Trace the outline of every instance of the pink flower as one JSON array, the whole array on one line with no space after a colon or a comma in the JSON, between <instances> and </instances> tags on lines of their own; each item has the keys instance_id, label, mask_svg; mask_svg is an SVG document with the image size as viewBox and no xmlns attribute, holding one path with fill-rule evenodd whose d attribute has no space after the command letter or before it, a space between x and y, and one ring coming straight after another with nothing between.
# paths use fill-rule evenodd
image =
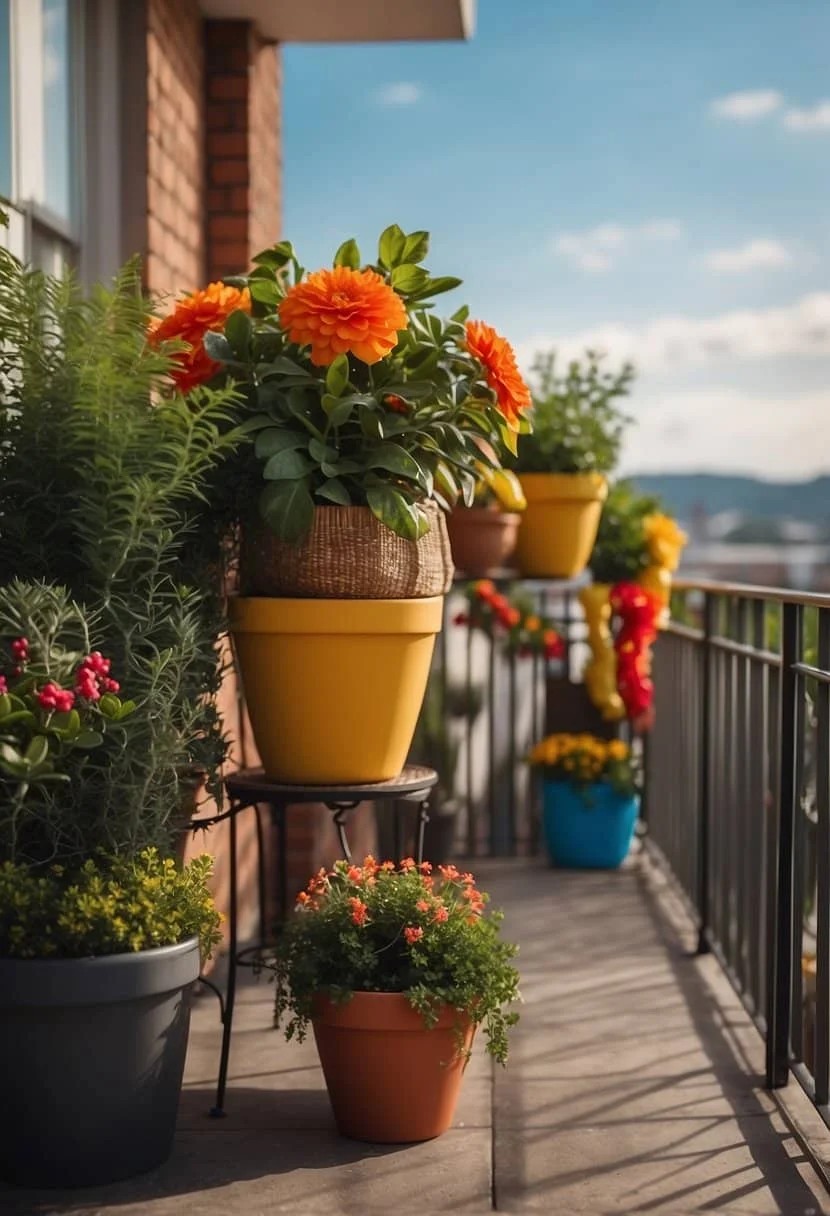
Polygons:
<instances>
[{"instance_id":1,"label":"pink flower","mask_svg":"<svg viewBox=\"0 0 830 1216\"><path fill-rule=\"evenodd\" d=\"M46 682L37 695L37 700L40 707L48 712L67 712L72 709L74 702L74 692L62 689L52 682Z\"/></svg>"},{"instance_id":2,"label":"pink flower","mask_svg":"<svg viewBox=\"0 0 830 1216\"><path fill-rule=\"evenodd\" d=\"M5 676L0 675L0 695L7 693L7 684Z\"/></svg>"},{"instance_id":3,"label":"pink flower","mask_svg":"<svg viewBox=\"0 0 830 1216\"><path fill-rule=\"evenodd\" d=\"M29 643L28 639L24 637L20 637L12 642L10 647L13 657L20 663L25 663L28 659Z\"/></svg>"},{"instance_id":4,"label":"pink flower","mask_svg":"<svg viewBox=\"0 0 830 1216\"><path fill-rule=\"evenodd\" d=\"M412 945L423 937L423 929L419 926L407 926L404 930L404 937L408 945Z\"/></svg>"}]
</instances>

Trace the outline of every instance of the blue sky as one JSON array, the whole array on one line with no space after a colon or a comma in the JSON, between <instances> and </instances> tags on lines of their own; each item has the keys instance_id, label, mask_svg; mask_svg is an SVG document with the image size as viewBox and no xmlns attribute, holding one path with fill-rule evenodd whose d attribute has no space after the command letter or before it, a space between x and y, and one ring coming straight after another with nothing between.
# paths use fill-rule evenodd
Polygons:
<instances>
[{"instance_id":1,"label":"blue sky","mask_svg":"<svg viewBox=\"0 0 830 1216\"><path fill-rule=\"evenodd\" d=\"M754 472L774 479L830 471L830 0L694 0L479 0L477 31L469 43L285 48L285 230L309 266L328 264L339 241L353 234L369 251L388 222L432 231L431 270L465 279L446 306L463 301L512 340L525 368L536 350L555 347L569 357L591 344L636 361L640 374L631 403L638 422L625 448L625 471L672 469Z\"/></svg>"}]
</instances>

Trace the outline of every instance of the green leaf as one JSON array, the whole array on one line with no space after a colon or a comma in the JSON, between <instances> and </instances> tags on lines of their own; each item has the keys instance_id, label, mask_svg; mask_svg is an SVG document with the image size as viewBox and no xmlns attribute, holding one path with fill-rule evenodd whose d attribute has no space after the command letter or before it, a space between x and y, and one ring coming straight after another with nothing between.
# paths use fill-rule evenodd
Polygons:
<instances>
[{"instance_id":1,"label":"green leaf","mask_svg":"<svg viewBox=\"0 0 830 1216\"><path fill-rule=\"evenodd\" d=\"M378 254L380 264L388 268L392 268L400 262L405 246L406 241L405 234L396 223L384 230L379 239Z\"/></svg>"},{"instance_id":2,"label":"green leaf","mask_svg":"<svg viewBox=\"0 0 830 1216\"><path fill-rule=\"evenodd\" d=\"M451 320L460 324L464 324L468 318L470 314L469 306L463 305L451 315Z\"/></svg>"},{"instance_id":3,"label":"green leaf","mask_svg":"<svg viewBox=\"0 0 830 1216\"><path fill-rule=\"evenodd\" d=\"M44 763L47 758L49 750L48 739L42 735L35 735L30 741L24 755L25 760L32 766L39 766Z\"/></svg>"},{"instance_id":4,"label":"green leaf","mask_svg":"<svg viewBox=\"0 0 830 1216\"><path fill-rule=\"evenodd\" d=\"M380 468L404 477L415 480L421 475L422 471L416 460L406 451L395 443L385 442L367 452L366 463L368 468Z\"/></svg>"},{"instance_id":5,"label":"green leaf","mask_svg":"<svg viewBox=\"0 0 830 1216\"><path fill-rule=\"evenodd\" d=\"M288 241L282 241L254 256L252 260L255 265L262 265L271 266L278 269L284 266L293 259L295 255L293 245Z\"/></svg>"},{"instance_id":6,"label":"green leaf","mask_svg":"<svg viewBox=\"0 0 830 1216\"><path fill-rule=\"evenodd\" d=\"M365 437L369 439L382 439L384 435L382 420L372 407L366 406L361 406L359 413L359 418L362 431Z\"/></svg>"},{"instance_id":7,"label":"green leaf","mask_svg":"<svg viewBox=\"0 0 830 1216\"><path fill-rule=\"evenodd\" d=\"M310 529L314 513L314 504L306 480L274 483L265 487L260 497L259 506L262 517L271 530L284 540L290 542L296 542L302 539Z\"/></svg>"},{"instance_id":8,"label":"green leaf","mask_svg":"<svg viewBox=\"0 0 830 1216\"><path fill-rule=\"evenodd\" d=\"M419 527L417 511L397 489L387 485L369 486L366 492L368 505L376 517L394 532L406 539L417 540Z\"/></svg>"},{"instance_id":9,"label":"green leaf","mask_svg":"<svg viewBox=\"0 0 830 1216\"><path fill-rule=\"evenodd\" d=\"M336 252L334 257L333 264L335 267L344 266L353 269L359 269L360 265L360 254L358 246L354 239L350 238L342 243Z\"/></svg>"},{"instance_id":10,"label":"green leaf","mask_svg":"<svg viewBox=\"0 0 830 1216\"><path fill-rule=\"evenodd\" d=\"M81 731L81 721L78 712L74 710L52 714L49 724L49 732L57 734L61 738L72 741ZM102 697L101 702L106 698Z\"/></svg>"},{"instance_id":11,"label":"green leaf","mask_svg":"<svg viewBox=\"0 0 830 1216\"><path fill-rule=\"evenodd\" d=\"M249 284L249 288L252 299L259 303L272 306L277 306L283 297L278 284L273 279L251 278Z\"/></svg>"},{"instance_id":12,"label":"green leaf","mask_svg":"<svg viewBox=\"0 0 830 1216\"><path fill-rule=\"evenodd\" d=\"M354 460L345 458L332 462L321 462L321 470L326 477L330 479L351 474L360 473L364 473L364 465Z\"/></svg>"},{"instance_id":13,"label":"green leaf","mask_svg":"<svg viewBox=\"0 0 830 1216\"><path fill-rule=\"evenodd\" d=\"M315 467L315 462L309 458L306 452L295 449L288 449L277 452L267 460L262 472L263 478L268 481L292 481L306 477Z\"/></svg>"},{"instance_id":14,"label":"green leaf","mask_svg":"<svg viewBox=\"0 0 830 1216\"><path fill-rule=\"evenodd\" d=\"M260 380L266 381L273 376L294 376L298 378L311 379L310 374L306 368L288 357L280 356L270 362L262 364L257 368Z\"/></svg>"},{"instance_id":15,"label":"green leaf","mask_svg":"<svg viewBox=\"0 0 830 1216\"><path fill-rule=\"evenodd\" d=\"M322 404L332 426L336 428L342 425L350 416L354 408L353 404L347 399L340 399L325 395L322 400Z\"/></svg>"},{"instance_id":16,"label":"green leaf","mask_svg":"<svg viewBox=\"0 0 830 1216\"><path fill-rule=\"evenodd\" d=\"M342 395L349 383L349 369L348 358L344 353L336 357L327 370L325 381L327 391L332 395L338 397Z\"/></svg>"},{"instance_id":17,"label":"green leaf","mask_svg":"<svg viewBox=\"0 0 830 1216\"><path fill-rule=\"evenodd\" d=\"M351 498L348 491L343 483L337 478L330 478L325 482L316 491L316 495L327 499L336 504L347 506L351 505Z\"/></svg>"},{"instance_id":18,"label":"green leaf","mask_svg":"<svg viewBox=\"0 0 830 1216\"><path fill-rule=\"evenodd\" d=\"M408 263L419 263L427 256L429 248L429 233L425 231L416 231L406 236L403 252L403 260Z\"/></svg>"},{"instance_id":19,"label":"green leaf","mask_svg":"<svg viewBox=\"0 0 830 1216\"><path fill-rule=\"evenodd\" d=\"M308 441L308 451L312 459L318 462L337 461L339 454L338 450L313 437Z\"/></svg>"},{"instance_id":20,"label":"green leaf","mask_svg":"<svg viewBox=\"0 0 830 1216\"><path fill-rule=\"evenodd\" d=\"M5 693L0 696L0 721L12 712L12 704L11 697Z\"/></svg>"},{"instance_id":21,"label":"green leaf","mask_svg":"<svg viewBox=\"0 0 830 1216\"><path fill-rule=\"evenodd\" d=\"M137 709L137 703L133 700L128 700L122 703L118 715L118 719L119 721L131 715Z\"/></svg>"},{"instance_id":22,"label":"green leaf","mask_svg":"<svg viewBox=\"0 0 830 1216\"><path fill-rule=\"evenodd\" d=\"M252 323L248 314L241 310L235 310L228 317L225 324L225 336L236 354L243 356L247 355L253 331Z\"/></svg>"},{"instance_id":23,"label":"green leaf","mask_svg":"<svg viewBox=\"0 0 830 1216\"><path fill-rule=\"evenodd\" d=\"M121 703L118 697L108 693L101 696L98 705L99 709L104 716L113 720L117 720L121 707Z\"/></svg>"},{"instance_id":24,"label":"green leaf","mask_svg":"<svg viewBox=\"0 0 830 1216\"><path fill-rule=\"evenodd\" d=\"M292 430L271 427L259 432L255 442L255 454L258 458L266 460L280 452L303 449L307 446L308 436Z\"/></svg>"},{"instance_id":25,"label":"green leaf","mask_svg":"<svg viewBox=\"0 0 830 1216\"><path fill-rule=\"evenodd\" d=\"M416 293L424 288L430 280L426 271L416 265L402 264L391 271L391 284L394 289L404 294Z\"/></svg>"},{"instance_id":26,"label":"green leaf","mask_svg":"<svg viewBox=\"0 0 830 1216\"><path fill-rule=\"evenodd\" d=\"M230 344L223 334L212 331L208 331L204 334L203 343L205 351L210 358L223 363L234 361L234 351Z\"/></svg>"},{"instance_id":27,"label":"green leaf","mask_svg":"<svg viewBox=\"0 0 830 1216\"><path fill-rule=\"evenodd\" d=\"M446 276L442 277L434 278L429 279L422 289L416 292L410 293L410 300L423 299L431 299L435 296L452 290L461 285L462 280L454 277Z\"/></svg>"},{"instance_id":28,"label":"green leaf","mask_svg":"<svg viewBox=\"0 0 830 1216\"><path fill-rule=\"evenodd\" d=\"M100 745L103 741L104 736L99 732L92 730L83 730L74 741L74 746L83 749L91 749Z\"/></svg>"}]
</instances>

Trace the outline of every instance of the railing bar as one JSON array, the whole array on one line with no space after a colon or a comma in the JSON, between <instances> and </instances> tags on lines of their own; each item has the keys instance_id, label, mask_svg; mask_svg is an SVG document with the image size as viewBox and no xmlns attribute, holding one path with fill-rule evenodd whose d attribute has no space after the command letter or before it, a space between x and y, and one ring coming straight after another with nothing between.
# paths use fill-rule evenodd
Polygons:
<instances>
[{"instance_id":1,"label":"railing bar","mask_svg":"<svg viewBox=\"0 0 830 1216\"><path fill-rule=\"evenodd\" d=\"M802 1010L803 996L802 957L805 865L806 861L806 829L807 821L801 806L801 795L803 787L806 705L804 689L801 681L796 674L795 763L795 803L793 833L793 911L791 928L792 936L791 1007L791 1054L795 1059L803 1060L804 1051ZM803 638L803 619L801 634Z\"/></svg>"},{"instance_id":2,"label":"railing bar","mask_svg":"<svg viewBox=\"0 0 830 1216\"><path fill-rule=\"evenodd\" d=\"M830 594L814 592L799 592L791 589L705 580L690 580L679 578L673 581L673 587L679 591L694 591L706 593L721 597L730 596L739 596L751 600L762 600L783 605L800 606L813 606L826 609L830 607Z\"/></svg>"},{"instance_id":3,"label":"railing bar","mask_svg":"<svg viewBox=\"0 0 830 1216\"><path fill-rule=\"evenodd\" d=\"M766 1068L768 1088L784 1087L788 1080L791 1019L792 933L794 886L793 862L796 790L796 707L799 694L798 679L793 668L799 657L801 629L801 604L786 602L783 606L781 631L782 661L780 692L780 764L778 798L779 807L775 871L775 894L772 919L774 931L770 946L770 979L767 1020L769 1027Z\"/></svg>"},{"instance_id":4,"label":"railing bar","mask_svg":"<svg viewBox=\"0 0 830 1216\"><path fill-rule=\"evenodd\" d=\"M816 831L817 868L816 873L816 1016L814 1046L815 1101L818 1106L826 1105L830 1099L830 686L819 687L816 696L816 765L815 769L817 822ZM830 612L820 612L818 623L818 664L825 668L830 666Z\"/></svg>"},{"instance_id":5,"label":"railing bar","mask_svg":"<svg viewBox=\"0 0 830 1216\"><path fill-rule=\"evenodd\" d=\"M815 680L820 683L826 684L830 684L830 672L820 667L816 667L803 662L799 662L793 665L796 673L802 676Z\"/></svg>"},{"instance_id":6,"label":"railing bar","mask_svg":"<svg viewBox=\"0 0 830 1216\"><path fill-rule=\"evenodd\" d=\"M697 895L699 926L697 952L703 954L709 951L710 915L710 801L711 779L711 720L712 656L709 645L713 626L714 598L707 594L704 601L703 619L704 637L700 652L700 678L701 698L699 722L700 742L700 791L698 809L698 837L697 841L698 881Z\"/></svg>"},{"instance_id":7,"label":"railing bar","mask_svg":"<svg viewBox=\"0 0 830 1216\"><path fill-rule=\"evenodd\" d=\"M780 665L780 656L766 650L757 650L753 645L736 641L736 640L716 634L710 639L712 648L724 651L728 653L746 656L763 665L776 666Z\"/></svg>"}]
</instances>

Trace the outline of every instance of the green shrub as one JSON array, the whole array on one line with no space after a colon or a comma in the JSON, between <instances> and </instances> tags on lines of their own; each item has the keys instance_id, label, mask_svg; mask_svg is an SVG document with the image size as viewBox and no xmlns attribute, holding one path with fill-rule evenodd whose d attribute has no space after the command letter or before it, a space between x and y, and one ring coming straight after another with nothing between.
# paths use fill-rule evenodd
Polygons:
<instances>
[{"instance_id":1,"label":"green shrub","mask_svg":"<svg viewBox=\"0 0 830 1216\"><path fill-rule=\"evenodd\" d=\"M588 472L609 473L617 466L624 429L631 420L619 407L618 400L628 395L635 373L631 363L625 363L618 372L605 372L602 367L602 356L589 350L583 362L572 360L564 374L558 373L555 352L549 352L538 356L532 368L533 406L530 416L533 432L520 435L515 466L518 472L575 473Z\"/></svg>"},{"instance_id":2,"label":"green shrub","mask_svg":"<svg viewBox=\"0 0 830 1216\"><path fill-rule=\"evenodd\" d=\"M594 582L612 584L623 581L635 581L651 562L644 533L644 521L647 516L661 510L658 498L638 494L628 482L619 482L612 487L604 505L596 541L589 563Z\"/></svg>"},{"instance_id":3,"label":"green shrub","mask_svg":"<svg viewBox=\"0 0 830 1216\"><path fill-rule=\"evenodd\" d=\"M218 916L206 885L211 872L212 859L205 854L181 869L170 858L164 859L151 847L132 857L89 859L77 870L55 865L40 873L10 862L0 863L0 956L27 958L73 958L133 952L174 944L196 935L204 958L220 940Z\"/></svg>"}]
</instances>

